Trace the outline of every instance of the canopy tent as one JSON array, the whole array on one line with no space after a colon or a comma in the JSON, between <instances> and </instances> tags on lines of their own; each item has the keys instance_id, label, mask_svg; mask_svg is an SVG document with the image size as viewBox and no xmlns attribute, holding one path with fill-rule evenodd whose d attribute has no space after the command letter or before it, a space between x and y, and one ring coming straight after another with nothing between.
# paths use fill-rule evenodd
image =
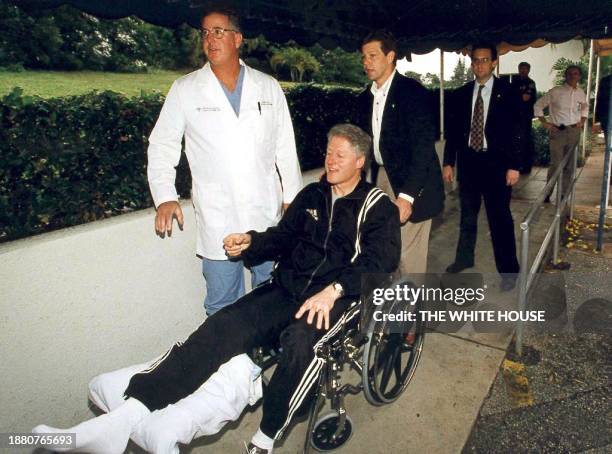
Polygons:
<instances>
[{"instance_id":1,"label":"canopy tent","mask_svg":"<svg viewBox=\"0 0 612 454\"><path fill-rule=\"evenodd\" d=\"M460 51L475 40L484 40L507 46L525 46L539 41L558 43L578 37L595 39L610 36L606 27L612 20L612 2L608 0L591 0L585 3L547 0L415 0L408 2L404 0L298 0L279 1L259 0L229 0L243 17L242 27L246 37L264 34L270 41L282 43L292 40L306 47L317 43L326 48L340 47L350 51L358 49L362 38L372 29L383 28L391 30L398 39L402 53L427 53L438 48L448 51ZM132 15L154 24L172 27L184 23L198 28L202 11L216 3L206 0L62 0L21 0L18 5L33 14L38 10L68 4L98 17L114 19Z\"/></svg>"},{"instance_id":2,"label":"canopy tent","mask_svg":"<svg viewBox=\"0 0 612 454\"><path fill-rule=\"evenodd\" d=\"M598 57L607 56L612 55L612 39L599 39L594 41L594 50Z\"/></svg>"}]
</instances>

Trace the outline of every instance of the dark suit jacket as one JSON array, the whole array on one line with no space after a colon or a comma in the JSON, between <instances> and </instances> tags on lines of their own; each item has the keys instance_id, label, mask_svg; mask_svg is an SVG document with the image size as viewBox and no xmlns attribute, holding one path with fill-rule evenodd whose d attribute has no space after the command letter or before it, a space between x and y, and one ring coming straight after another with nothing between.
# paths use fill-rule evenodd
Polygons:
<instances>
[{"instance_id":1,"label":"dark suit jacket","mask_svg":"<svg viewBox=\"0 0 612 454\"><path fill-rule=\"evenodd\" d=\"M413 212L409 221L420 222L431 218L442 212L444 201L444 189L439 161L435 149L435 126L430 93L416 81L396 73L387 94L381 128L379 147L391 185L396 196L401 192L414 197ZM372 136L372 120L373 98L369 85L359 96L359 106L360 110L358 124ZM376 162L372 159L372 176L375 183L378 169Z\"/></svg>"},{"instance_id":2,"label":"dark suit jacket","mask_svg":"<svg viewBox=\"0 0 612 454\"><path fill-rule=\"evenodd\" d=\"M521 164L519 142L519 117L513 93L508 83L495 78L492 91L485 127L488 154L492 157L498 169L505 172L509 169L520 170ZM458 180L465 174L465 169L461 169L462 155L468 151L472 111L472 97L475 82L472 81L456 90L452 97L452 101L449 106L449 122L444 157L444 165L454 166L458 161Z\"/></svg>"},{"instance_id":3,"label":"dark suit jacket","mask_svg":"<svg viewBox=\"0 0 612 454\"><path fill-rule=\"evenodd\" d=\"M533 115L533 107L537 99L537 90L535 82L530 78L522 79L519 75L512 78L511 88L513 89L516 99L517 107L522 119L531 122ZM525 94L530 95L530 99L524 102L521 96Z\"/></svg>"},{"instance_id":4,"label":"dark suit jacket","mask_svg":"<svg viewBox=\"0 0 612 454\"><path fill-rule=\"evenodd\" d=\"M597 106L595 114L596 118L596 121L599 121L603 130L605 130L607 127L609 119L609 111L611 102L612 80L612 75L608 75L600 80L599 90L597 97Z\"/></svg>"}]
</instances>

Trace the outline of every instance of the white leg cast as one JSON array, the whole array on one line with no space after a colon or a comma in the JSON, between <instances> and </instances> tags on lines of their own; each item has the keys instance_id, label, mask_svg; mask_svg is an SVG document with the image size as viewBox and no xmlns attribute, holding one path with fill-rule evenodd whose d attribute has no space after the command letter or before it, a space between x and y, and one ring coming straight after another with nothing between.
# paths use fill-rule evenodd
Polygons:
<instances>
[{"instance_id":1,"label":"white leg cast","mask_svg":"<svg viewBox=\"0 0 612 454\"><path fill-rule=\"evenodd\" d=\"M76 446L72 448L54 448L57 452L75 451L86 452L94 454L120 454L124 452L133 428L146 416L151 412L138 400L130 398L122 405L111 412L86 421L68 429L59 429L44 425L39 425L33 429L31 433L56 433L60 434L71 433L76 434Z\"/></svg>"}]
</instances>

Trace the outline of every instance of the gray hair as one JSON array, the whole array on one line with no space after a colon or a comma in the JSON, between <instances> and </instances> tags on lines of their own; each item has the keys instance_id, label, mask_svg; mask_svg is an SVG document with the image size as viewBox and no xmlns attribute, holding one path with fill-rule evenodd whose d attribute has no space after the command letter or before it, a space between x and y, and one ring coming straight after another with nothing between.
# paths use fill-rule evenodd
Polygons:
<instances>
[{"instance_id":1,"label":"gray hair","mask_svg":"<svg viewBox=\"0 0 612 454\"><path fill-rule=\"evenodd\" d=\"M328 142L334 137L341 137L347 140L357 155L366 159L366 164L369 159L372 144L372 140L368 134L360 128L352 124L345 123L343 124L337 124L331 128L327 135Z\"/></svg>"},{"instance_id":2,"label":"gray hair","mask_svg":"<svg viewBox=\"0 0 612 454\"><path fill-rule=\"evenodd\" d=\"M228 21L231 26L240 33L241 31L241 18L238 12L234 9L230 7L220 4L212 4L211 7L203 12L201 17L200 24L208 16L214 14L219 14L228 17Z\"/></svg>"}]
</instances>

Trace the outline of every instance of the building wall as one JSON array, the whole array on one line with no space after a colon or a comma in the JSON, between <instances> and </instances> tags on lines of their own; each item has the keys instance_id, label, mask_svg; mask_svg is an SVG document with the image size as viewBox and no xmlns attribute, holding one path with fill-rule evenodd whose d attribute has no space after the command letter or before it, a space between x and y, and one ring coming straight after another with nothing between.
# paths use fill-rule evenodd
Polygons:
<instances>
[{"instance_id":1,"label":"building wall","mask_svg":"<svg viewBox=\"0 0 612 454\"><path fill-rule=\"evenodd\" d=\"M195 255L195 232L193 208L188 201L183 206L186 230L174 232L172 238L161 239L153 233L154 211L151 209L2 245L0 249L0 343L2 349L0 365L3 385L0 391L0 432L28 431L35 425L43 422L63 427L93 416L87 405L87 383L97 374L154 358L166 350L177 340L186 337L203 319L202 299L204 292L199 260Z\"/></svg>"}]
</instances>

